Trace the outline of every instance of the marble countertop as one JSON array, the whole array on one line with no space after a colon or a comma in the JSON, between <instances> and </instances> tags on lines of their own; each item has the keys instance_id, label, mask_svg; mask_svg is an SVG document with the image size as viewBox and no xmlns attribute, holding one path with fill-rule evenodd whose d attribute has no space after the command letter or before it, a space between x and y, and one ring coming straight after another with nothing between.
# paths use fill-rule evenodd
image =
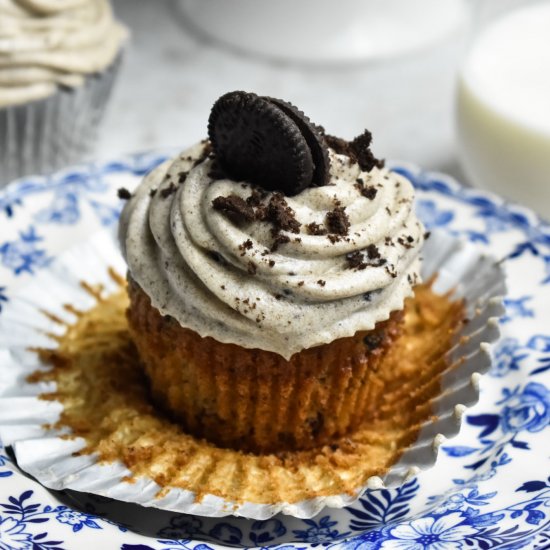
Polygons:
<instances>
[{"instance_id":1,"label":"marble countertop","mask_svg":"<svg viewBox=\"0 0 550 550\"><path fill-rule=\"evenodd\" d=\"M300 107L313 120L323 125L329 133L351 138L368 128L374 135L374 150L377 156L413 162L427 169L446 171L464 180L458 165L454 140L453 103L456 72L464 51L465 29L419 53L411 54L395 60L335 67L306 67L272 62L239 54L209 41L188 29L175 0L156 1L144 0L114 0L116 14L131 28L132 35L122 71L104 122L94 157L108 159L124 153L168 147L184 148L205 136L207 119L211 105L220 94L233 89L244 89L287 99Z\"/></svg>"}]
</instances>

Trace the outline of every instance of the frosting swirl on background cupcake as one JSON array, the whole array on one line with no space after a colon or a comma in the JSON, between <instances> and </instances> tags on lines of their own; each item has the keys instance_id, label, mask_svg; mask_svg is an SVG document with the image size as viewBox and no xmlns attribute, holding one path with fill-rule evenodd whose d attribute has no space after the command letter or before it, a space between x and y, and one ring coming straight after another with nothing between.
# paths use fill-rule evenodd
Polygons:
<instances>
[{"instance_id":1,"label":"frosting swirl on background cupcake","mask_svg":"<svg viewBox=\"0 0 550 550\"><path fill-rule=\"evenodd\" d=\"M203 142L173 160L165 162L147 176L123 210L119 231L121 246L132 277L150 297L153 306L204 337L209 336L221 342L275 352L288 359L299 351L373 328L376 323L387 319L392 311L399 310L419 279L419 252L423 242L424 229L413 212L413 186L402 176L379 167L365 173L347 157L330 150L330 176L328 185L308 188L294 196L289 197L226 178L209 155L208 144Z\"/></svg>"},{"instance_id":2,"label":"frosting swirl on background cupcake","mask_svg":"<svg viewBox=\"0 0 550 550\"><path fill-rule=\"evenodd\" d=\"M44 98L54 93L59 85L74 87L82 85L86 75L101 72L113 62L127 34L126 29L113 19L113 14L108 0L1 0L0 7L0 107L23 103Z\"/></svg>"}]
</instances>

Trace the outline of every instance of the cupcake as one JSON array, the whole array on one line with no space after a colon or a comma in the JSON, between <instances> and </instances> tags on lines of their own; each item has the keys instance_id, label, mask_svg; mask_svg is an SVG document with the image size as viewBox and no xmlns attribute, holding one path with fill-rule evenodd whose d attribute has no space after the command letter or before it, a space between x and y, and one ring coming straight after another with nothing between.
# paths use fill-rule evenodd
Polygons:
<instances>
[{"instance_id":1,"label":"cupcake","mask_svg":"<svg viewBox=\"0 0 550 550\"><path fill-rule=\"evenodd\" d=\"M128 271L130 305L127 314L131 335L150 384L152 396L188 433L220 446L259 454L310 449L330 444L378 415L387 377L383 359L401 333L404 304L418 282L424 231L413 210L414 189L407 179L384 168L371 152L368 131L351 142L329 136L292 105L277 99L234 91L218 99L209 118L209 138L159 166L145 178L123 209L119 236Z\"/></svg>"},{"instance_id":2,"label":"cupcake","mask_svg":"<svg viewBox=\"0 0 550 550\"><path fill-rule=\"evenodd\" d=\"M111 91L120 61L122 47L127 35L126 29L114 20L109 0L6 0L0 4L0 141L0 184L5 184L17 177L32 173L46 173L72 162L80 160L94 142L98 124Z\"/></svg>"}]
</instances>

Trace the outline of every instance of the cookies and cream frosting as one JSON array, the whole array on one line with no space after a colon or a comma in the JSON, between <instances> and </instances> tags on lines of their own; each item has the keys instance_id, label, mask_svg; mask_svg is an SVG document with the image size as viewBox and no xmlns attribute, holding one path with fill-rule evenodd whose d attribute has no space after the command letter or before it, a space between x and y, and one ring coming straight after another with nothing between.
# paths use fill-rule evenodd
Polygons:
<instances>
[{"instance_id":1,"label":"cookies and cream frosting","mask_svg":"<svg viewBox=\"0 0 550 550\"><path fill-rule=\"evenodd\" d=\"M86 75L102 71L112 63L127 35L126 29L114 20L109 0L0 0L0 107L28 102L46 97L54 93L59 85L74 87L82 85Z\"/></svg>"},{"instance_id":2,"label":"cookies and cream frosting","mask_svg":"<svg viewBox=\"0 0 550 550\"><path fill-rule=\"evenodd\" d=\"M202 143L160 165L145 178L123 210L119 230L120 242L131 276L149 296L154 307L204 337L209 336L221 342L275 352L288 359L299 351L373 328L377 322L387 320L392 311L399 310L419 279L419 253L424 239L424 229L413 211L414 190L407 179L386 169L375 167L368 172L362 172L358 164L330 149L330 184L319 187L310 187L291 197L259 189L246 183L227 178L219 171L206 143Z\"/></svg>"}]
</instances>

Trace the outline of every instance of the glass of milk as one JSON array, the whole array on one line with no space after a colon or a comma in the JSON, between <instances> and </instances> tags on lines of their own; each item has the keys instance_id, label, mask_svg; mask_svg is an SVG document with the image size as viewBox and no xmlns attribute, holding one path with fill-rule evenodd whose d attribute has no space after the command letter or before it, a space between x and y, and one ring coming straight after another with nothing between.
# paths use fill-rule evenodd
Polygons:
<instances>
[{"instance_id":1,"label":"glass of milk","mask_svg":"<svg viewBox=\"0 0 550 550\"><path fill-rule=\"evenodd\" d=\"M474 185L492 190L507 198L530 206L544 218L550 219L550 1L526 2L484 24L474 37L461 69L457 86L456 119L460 159L466 174Z\"/></svg>"}]
</instances>

